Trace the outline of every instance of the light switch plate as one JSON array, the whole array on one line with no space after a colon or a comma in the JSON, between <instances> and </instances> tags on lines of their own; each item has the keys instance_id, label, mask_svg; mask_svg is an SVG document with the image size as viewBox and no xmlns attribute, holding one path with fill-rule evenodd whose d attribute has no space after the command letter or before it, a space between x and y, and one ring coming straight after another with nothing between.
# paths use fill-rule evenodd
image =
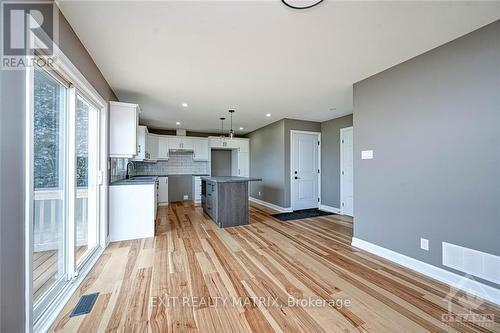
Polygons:
<instances>
[{"instance_id":1,"label":"light switch plate","mask_svg":"<svg viewBox=\"0 0 500 333\"><path fill-rule=\"evenodd\" d=\"M364 150L366 151L362 151L361 158L364 160L369 159L373 159L373 150Z\"/></svg>"},{"instance_id":2,"label":"light switch plate","mask_svg":"<svg viewBox=\"0 0 500 333\"><path fill-rule=\"evenodd\" d=\"M429 250L429 243L428 239L422 238L420 240L420 248L427 251Z\"/></svg>"}]
</instances>

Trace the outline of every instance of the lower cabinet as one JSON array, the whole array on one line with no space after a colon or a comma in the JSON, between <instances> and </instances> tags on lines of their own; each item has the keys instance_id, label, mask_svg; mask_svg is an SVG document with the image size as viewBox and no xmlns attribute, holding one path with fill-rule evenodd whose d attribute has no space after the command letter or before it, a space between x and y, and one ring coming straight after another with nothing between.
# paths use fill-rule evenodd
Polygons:
<instances>
[{"instance_id":1,"label":"lower cabinet","mask_svg":"<svg viewBox=\"0 0 500 333\"><path fill-rule=\"evenodd\" d=\"M201 191L202 193L201 177L199 176L193 176L193 192L192 190L193 196L193 201L195 204L200 204L201 202Z\"/></svg>"},{"instance_id":2,"label":"lower cabinet","mask_svg":"<svg viewBox=\"0 0 500 333\"><path fill-rule=\"evenodd\" d=\"M158 204L161 205L167 205L168 203L168 177L159 177L158 179L159 183L158 196Z\"/></svg>"},{"instance_id":3,"label":"lower cabinet","mask_svg":"<svg viewBox=\"0 0 500 333\"><path fill-rule=\"evenodd\" d=\"M134 184L132 185L121 185L109 186L109 236L111 242L133 239L154 237L156 213L157 208L156 205L156 184Z\"/></svg>"}]
</instances>

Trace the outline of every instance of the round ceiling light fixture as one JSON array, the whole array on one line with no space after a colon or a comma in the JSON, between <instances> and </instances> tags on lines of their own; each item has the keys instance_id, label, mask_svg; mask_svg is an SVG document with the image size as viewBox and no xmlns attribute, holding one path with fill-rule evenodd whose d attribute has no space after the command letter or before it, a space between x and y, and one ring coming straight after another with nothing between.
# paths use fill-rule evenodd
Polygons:
<instances>
[{"instance_id":1,"label":"round ceiling light fixture","mask_svg":"<svg viewBox=\"0 0 500 333\"><path fill-rule=\"evenodd\" d=\"M304 9L308 9L316 6L323 2L325 0L319 0L315 1L308 5L302 6L297 6L290 3L290 0L281 0L282 3L288 7L294 9L302 10ZM300 1L295 1L298 2Z\"/></svg>"}]
</instances>

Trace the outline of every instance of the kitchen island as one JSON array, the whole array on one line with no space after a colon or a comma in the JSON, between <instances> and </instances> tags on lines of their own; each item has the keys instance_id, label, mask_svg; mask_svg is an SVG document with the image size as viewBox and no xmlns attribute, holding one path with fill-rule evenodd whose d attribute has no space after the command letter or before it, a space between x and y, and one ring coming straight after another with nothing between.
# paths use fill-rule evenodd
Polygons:
<instances>
[{"instance_id":1,"label":"kitchen island","mask_svg":"<svg viewBox=\"0 0 500 333\"><path fill-rule=\"evenodd\" d=\"M221 176L211 177L201 177L202 185L202 191L201 195L202 205L204 212L211 217L214 222L221 228L230 227L248 224L248 181L260 181L262 179L246 177L219 177Z\"/></svg>"}]
</instances>

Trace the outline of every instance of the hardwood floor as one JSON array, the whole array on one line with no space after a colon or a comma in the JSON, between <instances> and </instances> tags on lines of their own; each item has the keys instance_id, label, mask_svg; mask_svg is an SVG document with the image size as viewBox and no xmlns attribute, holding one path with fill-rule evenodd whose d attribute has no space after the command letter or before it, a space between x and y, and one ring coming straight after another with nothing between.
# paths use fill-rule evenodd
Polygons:
<instances>
[{"instance_id":1,"label":"hardwood floor","mask_svg":"<svg viewBox=\"0 0 500 333\"><path fill-rule=\"evenodd\" d=\"M140 332L401 332L500 332L500 309L490 303L453 291L445 285L351 246L352 224L349 218L336 215L285 222L275 220L269 214L271 210L254 204L250 206L250 225L220 230L198 207L194 208L190 203L176 203L159 209L156 238L111 243L94 268L68 303L50 330L60 332L105 332L109 331ZM82 294L100 292L98 299L90 314L71 318L67 317ZM443 322L451 317L449 313L457 315L454 322ZM293 300L302 300L299 305Z\"/></svg>"},{"instance_id":2,"label":"hardwood floor","mask_svg":"<svg viewBox=\"0 0 500 333\"><path fill-rule=\"evenodd\" d=\"M36 300L42 296L44 292L52 286L56 281L56 277L59 263L58 262L58 251L54 250L48 250L50 251L33 252L33 299ZM77 258L84 254L87 247L85 246L79 246L77 250Z\"/></svg>"}]
</instances>

